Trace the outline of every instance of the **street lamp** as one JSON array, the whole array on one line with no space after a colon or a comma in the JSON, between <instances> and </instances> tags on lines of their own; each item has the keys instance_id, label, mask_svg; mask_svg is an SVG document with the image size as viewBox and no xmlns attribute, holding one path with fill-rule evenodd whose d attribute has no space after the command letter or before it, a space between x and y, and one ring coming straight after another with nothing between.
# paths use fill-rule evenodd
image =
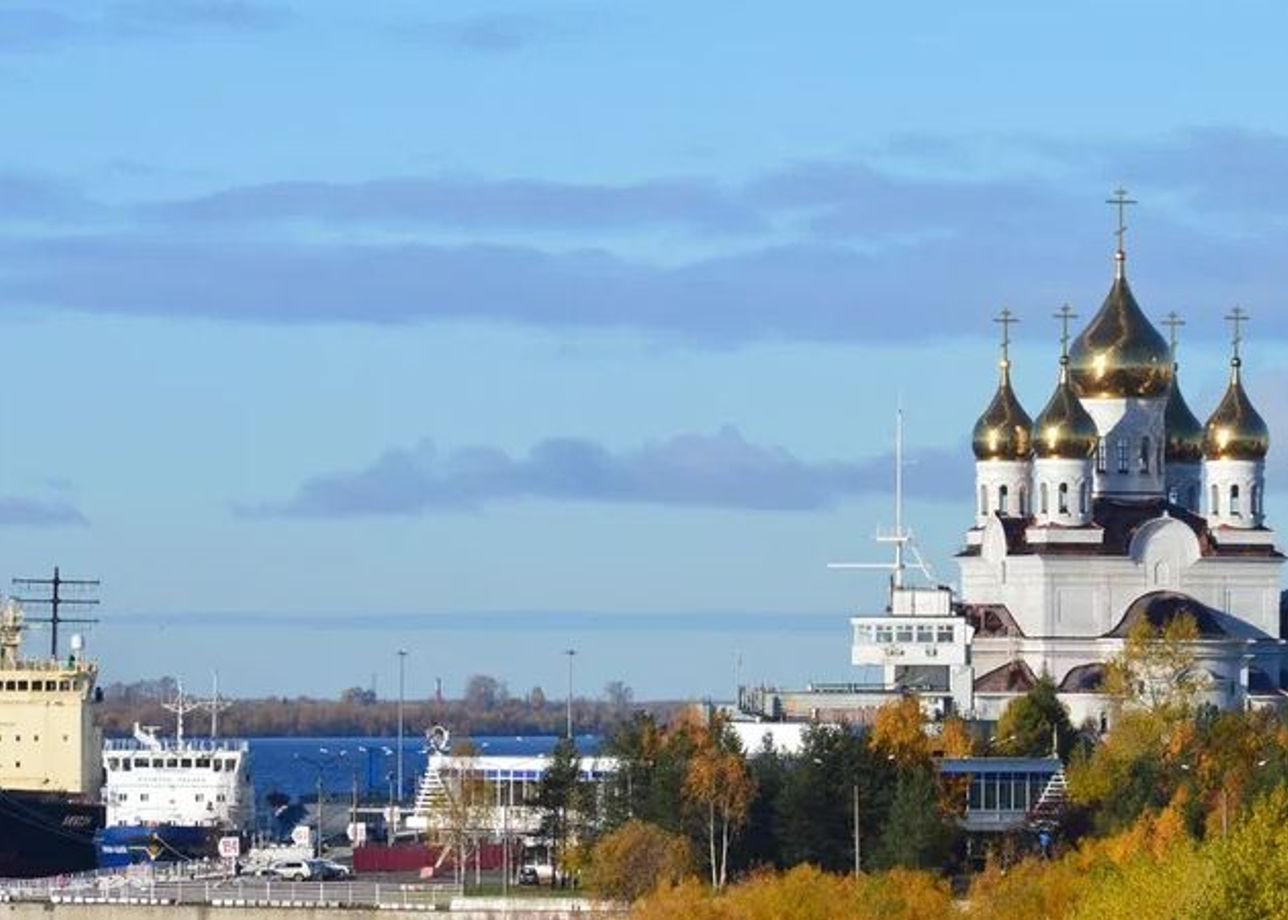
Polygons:
<instances>
[{"instance_id":1,"label":"street lamp","mask_svg":"<svg viewBox=\"0 0 1288 920\"><path fill-rule=\"evenodd\" d=\"M397 716L397 765L396 769L397 781L397 794L399 803L401 803L403 792L403 754L404 720L405 680L405 662L408 651L400 648L397 652L399 663L399 696Z\"/></svg>"},{"instance_id":2,"label":"street lamp","mask_svg":"<svg viewBox=\"0 0 1288 920\"><path fill-rule=\"evenodd\" d=\"M317 771L316 788L317 802L315 855L320 859L322 855L324 820L323 822L324 800L323 777L324 770L336 761L339 755L334 755L326 748L321 748L317 751L323 757L317 758L298 754L294 755L295 759L313 766Z\"/></svg>"},{"instance_id":3,"label":"street lamp","mask_svg":"<svg viewBox=\"0 0 1288 920\"><path fill-rule=\"evenodd\" d=\"M573 691L573 660L576 654L576 649L569 648L563 652L568 658L568 684L566 710L566 736L570 741L573 737L572 705Z\"/></svg>"}]
</instances>

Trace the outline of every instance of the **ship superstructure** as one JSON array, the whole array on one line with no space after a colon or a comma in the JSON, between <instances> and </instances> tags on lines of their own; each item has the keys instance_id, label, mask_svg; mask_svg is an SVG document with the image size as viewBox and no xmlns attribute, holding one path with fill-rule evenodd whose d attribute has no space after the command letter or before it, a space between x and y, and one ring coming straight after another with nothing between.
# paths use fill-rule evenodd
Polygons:
<instances>
[{"instance_id":1,"label":"ship superstructure","mask_svg":"<svg viewBox=\"0 0 1288 920\"><path fill-rule=\"evenodd\" d=\"M0 877L27 877L57 874L94 868L93 838L105 818L100 799L101 775L101 736L93 717L98 667L84 658L82 640L74 636L70 653L65 659L24 657L21 647L24 628L22 609L14 599L0 600Z\"/></svg>"},{"instance_id":2,"label":"ship superstructure","mask_svg":"<svg viewBox=\"0 0 1288 920\"><path fill-rule=\"evenodd\" d=\"M100 862L104 867L141 862L207 858L217 854L219 837L248 833L254 825L254 797L248 741L184 736L184 714L198 706L184 699L181 689L178 699L167 706L176 713L177 731L173 738L160 738L155 727L135 725L132 738L108 740L104 747L106 824L99 838Z\"/></svg>"}]
</instances>

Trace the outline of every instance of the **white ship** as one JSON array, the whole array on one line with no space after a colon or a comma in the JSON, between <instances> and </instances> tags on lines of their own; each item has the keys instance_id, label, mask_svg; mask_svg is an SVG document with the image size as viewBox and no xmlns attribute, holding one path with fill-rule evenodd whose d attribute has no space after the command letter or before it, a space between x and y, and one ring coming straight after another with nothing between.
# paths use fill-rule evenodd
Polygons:
<instances>
[{"instance_id":1,"label":"white ship","mask_svg":"<svg viewBox=\"0 0 1288 920\"><path fill-rule=\"evenodd\" d=\"M159 738L156 727L135 725L132 739L108 739L104 748L106 822L97 839L100 865L106 867L153 861L177 861L216 857L221 837L245 838L254 827L254 797L248 742L215 738L188 739L184 734L184 714L200 705L184 701L181 688L178 699L166 707L177 713L177 729L174 739ZM218 721L212 718L212 736Z\"/></svg>"}]
</instances>

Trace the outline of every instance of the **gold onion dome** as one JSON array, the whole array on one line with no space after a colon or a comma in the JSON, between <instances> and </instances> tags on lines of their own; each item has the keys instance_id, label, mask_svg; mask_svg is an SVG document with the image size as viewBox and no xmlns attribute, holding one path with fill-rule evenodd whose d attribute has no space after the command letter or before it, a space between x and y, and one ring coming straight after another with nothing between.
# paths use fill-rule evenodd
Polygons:
<instances>
[{"instance_id":1,"label":"gold onion dome","mask_svg":"<svg viewBox=\"0 0 1288 920\"><path fill-rule=\"evenodd\" d=\"M1055 391L1035 422L1033 443L1036 456L1041 459L1083 459L1091 457L1097 450L1099 433L1094 420L1083 406L1071 383L1069 356L1062 356L1059 381Z\"/></svg>"},{"instance_id":2,"label":"gold onion dome","mask_svg":"<svg viewBox=\"0 0 1288 920\"><path fill-rule=\"evenodd\" d=\"M1191 410L1180 391L1179 381L1174 368L1172 385L1166 406L1164 419L1165 437L1165 460L1170 463L1196 463L1202 460L1204 443L1204 427Z\"/></svg>"},{"instance_id":3,"label":"gold onion dome","mask_svg":"<svg viewBox=\"0 0 1288 920\"><path fill-rule=\"evenodd\" d=\"M1003 359L1000 364L1001 372L999 386L987 409L976 423L973 432L973 449L977 460L1027 460L1031 452L1032 421L1021 405L1012 388L1009 372L1009 360Z\"/></svg>"},{"instance_id":4,"label":"gold onion dome","mask_svg":"<svg viewBox=\"0 0 1288 920\"><path fill-rule=\"evenodd\" d=\"M1070 374L1073 387L1078 396L1085 398L1161 397L1167 394L1173 374L1170 350L1167 342L1148 320L1132 294L1123 270L1124 256L1121 250L1117 254L1118 268L1113 285L1101 308L1074 342L1070 351Z\"/></svg>"},{"instance_id":5,"label":"gold onion dome","mask_svg":"<svg viewBox=\"0 0 1288 920\"><path fill-rule=\"evenodd\" d=\"M1267 424L1251 403L1241 382L1241 359L1236 353L1231 362L1232 373L1227 391L1206 425L1203 450L1207 459L1261 460L1268 454L1270 438Z\"/></svg>"}]
</instances>

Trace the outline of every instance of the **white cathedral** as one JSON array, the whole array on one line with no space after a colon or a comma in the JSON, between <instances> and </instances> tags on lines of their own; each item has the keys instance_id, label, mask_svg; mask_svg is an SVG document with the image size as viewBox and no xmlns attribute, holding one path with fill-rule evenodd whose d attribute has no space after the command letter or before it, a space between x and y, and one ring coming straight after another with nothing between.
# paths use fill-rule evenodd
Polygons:
<instances>
[{"instance_id":1,"label":"white cathedral","mask_svg":"<svg viewBox=\"0 0 1288 920\"><path fill-rule=\"evenodd\" d=\"M1242 310L1232 312L1234 334L1228 389L1204 425L1199 422L1182 397L1175 357L1175 314L1170 344L1147 319L1128 286L1121 220L1112 286L1101 308L1070 345L1067 306L1054 392L1033 421L1012 388L1008 350L1010 314L1005 310L998 390L974 427L975 518L959 557L962 590L956 599L947 589L908 589L896 578L889 612L854 618L854 664L884 666L886 691L919 690L925 698L978 719L996 719L1009 700L1028 691L1043 674L1054 680L1074 722L1107 725L1112 705L1103 688L1106 662L1119 653L1131 628L1143 619L1156 628L1187 612L1199 627L1195 665L1205 673L1205 699L1222 708L1278 703L1286 698L1279 573L1284 559L1263 516L1264 474L1270 432L1245 392L1239 351Z\"/></svg>"}]
</instances>

